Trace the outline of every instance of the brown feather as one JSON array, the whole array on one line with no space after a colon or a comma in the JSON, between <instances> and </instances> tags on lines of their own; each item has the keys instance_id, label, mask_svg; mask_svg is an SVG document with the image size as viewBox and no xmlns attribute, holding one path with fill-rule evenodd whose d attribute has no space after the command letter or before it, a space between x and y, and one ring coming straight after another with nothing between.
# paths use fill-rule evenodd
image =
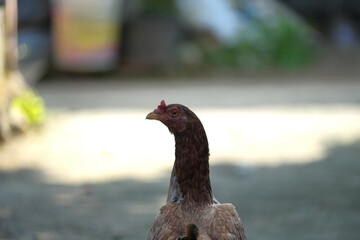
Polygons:
<instances>
[{"instance_id":1,"label":"brown feather","mask_svg":"<svg viewBox=\"0 0 360 240\"><path fill-rule=\"evenodd\" d=\"M207 137L205 131L201 122L193 112L183 105L177 104L166 105L163 100L160 105L153 112L148 114L147 119L155 119L160 121L167 126L170 131L175 137L175 161L170 180L167 202L161 209L155 220L148 236L148 240L197 239L203 240L208 239L241 240L245 240L245 235L243 225L233 205L231 204L221 204L213 197L209 173L209 151Z\"/></svg>"}]
</instances>

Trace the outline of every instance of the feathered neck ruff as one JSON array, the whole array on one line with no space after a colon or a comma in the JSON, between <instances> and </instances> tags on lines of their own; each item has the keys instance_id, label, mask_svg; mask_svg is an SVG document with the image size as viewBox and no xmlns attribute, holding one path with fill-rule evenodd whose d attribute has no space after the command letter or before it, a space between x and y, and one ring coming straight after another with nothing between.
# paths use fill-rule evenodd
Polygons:
<instances>
[{"instance_id":1,"label":"feathered neck ruff","mask_svg":"<svg viewBox=\"0 0 360 240\"><path fill-rule=\"evenodd\" d=\"M177 183L180 191L180 203L184 205L195 204L205 205L212 204L212 198L213 198L209 173L209 150L207 137L205 131L201 123L198 119L191 124L188 124L185 130L174 134L175 138L175 163L174 165Z\"/></svg>"}]
</instances>

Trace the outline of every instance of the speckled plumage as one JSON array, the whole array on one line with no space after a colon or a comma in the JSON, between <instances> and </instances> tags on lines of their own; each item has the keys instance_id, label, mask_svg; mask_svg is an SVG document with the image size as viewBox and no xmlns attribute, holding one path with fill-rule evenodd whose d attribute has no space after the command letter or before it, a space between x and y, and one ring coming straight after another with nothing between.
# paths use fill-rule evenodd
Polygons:
<instances>
[{"instance_id":1,"label":"speckled plumage","mask_svg":"<svg viewBox=\"0 0 360 240\"><path fill-rule=\"evenodd\" d=\"M203 240L207 239L226 240L245 240L244 228L233 204L221 204L213 197L209 173L209 152L208 143L205 131L201 122L193 112L185 106L178 104L173 104L167 105L162 101L158 108L148 114L147 119L153 119L161 121L175 137L175 160L170 181L167 203L161 208L159 213L156 217L149 233L148 240L159 240L198 239ZM186 236L186 228L193 225L196 230L197 238Z\"/></svg>"}]
</instances>

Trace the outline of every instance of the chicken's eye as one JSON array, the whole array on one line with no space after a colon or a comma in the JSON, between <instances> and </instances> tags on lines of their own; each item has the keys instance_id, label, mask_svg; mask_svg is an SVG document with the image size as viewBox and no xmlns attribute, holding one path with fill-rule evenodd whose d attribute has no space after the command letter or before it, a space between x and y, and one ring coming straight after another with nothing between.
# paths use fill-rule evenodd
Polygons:
<instances>
[{"instance_id":1,"label":"chicken's eye","mask_svg":"<svg viewBox=\"0 0 360 240\"><path fill-rule=\"evenodd\" d=\"M178 115L178 111L174 110L170 110L169 114L173 117L177 116Z\"/></svg>"}]
</instances>

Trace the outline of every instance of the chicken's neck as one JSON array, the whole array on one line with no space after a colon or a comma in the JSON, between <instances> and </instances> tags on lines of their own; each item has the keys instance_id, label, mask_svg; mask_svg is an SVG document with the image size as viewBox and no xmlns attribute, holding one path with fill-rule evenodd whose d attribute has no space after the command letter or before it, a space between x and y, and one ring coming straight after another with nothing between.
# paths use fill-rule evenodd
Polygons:
<instances>
[{"instance_id":1,"label":"chicken's neck","mask_svg":"<svg viewBox=\"0 0 360 240\"><path fill-rule=\"evenodd\" d=\"M201 205L212 204L212 192L209 174L209 152L208 143L205 131L201 123L198 123L189 128L189 127L182 132L175 134L175 158L174 171L180 192L180 202L184 204L199 204Z\"/></svg>"}]
</instances>

